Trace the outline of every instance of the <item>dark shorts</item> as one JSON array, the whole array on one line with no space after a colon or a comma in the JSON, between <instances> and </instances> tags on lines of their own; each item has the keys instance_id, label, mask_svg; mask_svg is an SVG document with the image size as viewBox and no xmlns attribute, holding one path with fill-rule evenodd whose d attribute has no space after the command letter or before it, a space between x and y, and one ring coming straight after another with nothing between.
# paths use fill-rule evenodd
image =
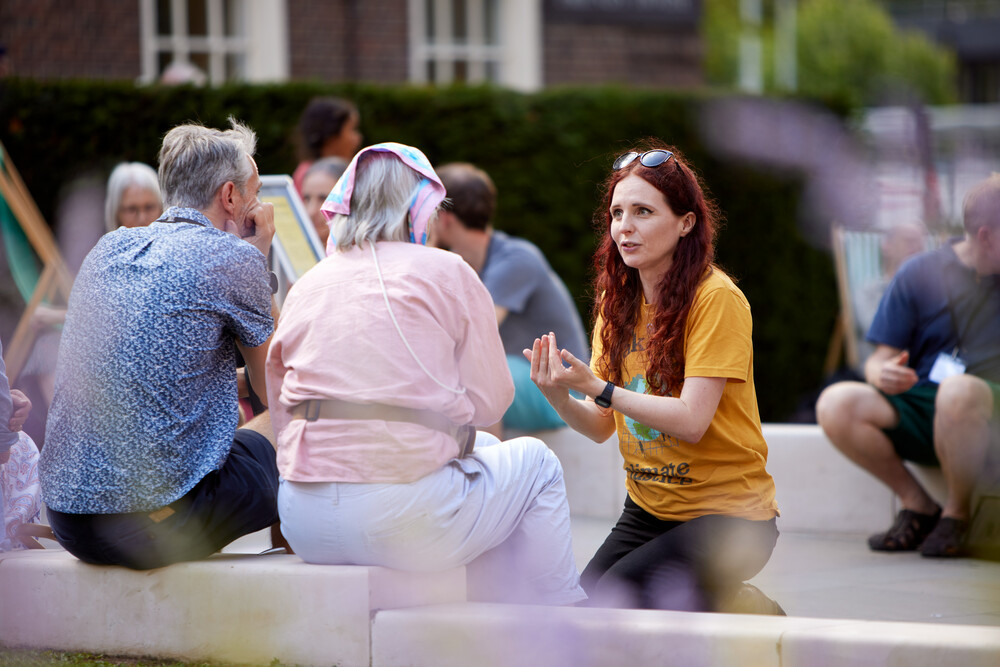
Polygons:
<instances>
[{"instance_id":1,"label":"dark shorts","mask_svg":"<svg viewBox=\"0 0 1000 667\"><path fill-rule=\"evenodd\" d=\"M898 395L884 395L899 416L899 422L896 427L884 430L900 458L920 464L938 466L939 462L934 448L933 429L936 396L938 389L938 384L920 385Z\"/></svg>"},{"instance_id":2,"label":"dark shorts","mask_svg":"<svg viewBox=\"0 0 1000 667\"><path fill-rule=\"evenodd\" d=\"M275 450L264 436L249 429L236 430L233 446L222 468L207 475L180 499L157 511L117 514L69 514L48 509L49 521L60 544L80 560L94 564L121 565L135 569L151 569L177 562L204 559L241 536L266 528L278 521L277 504L278 476Z\"/></svg>"}]
</instances>

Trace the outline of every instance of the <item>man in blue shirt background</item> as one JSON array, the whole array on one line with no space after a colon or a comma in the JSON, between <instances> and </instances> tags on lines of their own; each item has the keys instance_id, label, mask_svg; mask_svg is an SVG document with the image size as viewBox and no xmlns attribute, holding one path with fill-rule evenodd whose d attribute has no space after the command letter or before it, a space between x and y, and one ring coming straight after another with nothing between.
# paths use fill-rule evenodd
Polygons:
<instances>
[{"instance_id":1,"label":"man in blue shirt background","mask_svg":"<svg viewBox=\"0 0 1000 667\"><path fill-rule=\"evenodd\" d=\"M970 517L971 496L985 462L1000 403L1000 269L1000 175L995 174L970 190L963 207L965 238L908 260L899 270L882 299L867 338L877 346L863 367L867 383L845 382L832 385L822 393L817 404L817 420L833 444L848 457L891 488L903 506L890 530L869 537L869 548L880 551L918 550L926 557L962 556ZM941 467L949 495L942 509L903 464L904 460Z\"/></svg>"},{"instance_id":2,"label":"man in blue shirt background","mask_svg":"<svg viewBox=\"0 0 1000 667\"><path fill-rule=\"evenodd\" d=\"M521 352L531 347L535 338L554 332L559 343L586 364L590 358L589 344L582 322L568 289L548 263L540 249L525 239L510 236L493 228L497 191L491 178L482 170L469 163L451 163L438 168L437 172L446 188L448 200L439 213L432 235L433 244L459 254L477 273L493 299L500 333L515 387L514 401L503 417L502 426L520 431L530 431L559 428L566 425L530 379L530 365ZM500 429L493 430L500 437Z\"/></svg>"},{"instance_id":3,"label":"man in blue shirt background","mask_svg":"<svg viewBox=\"0 0 1000 667\"><path fill-rule=\"evenodd\" d=\"M236 347L246 361L250 382L258 396L265 396L264 365L274 322L267 257L274 231L273 206L257 200L261 183L254 159L256 134L231 118L232 129L222 131L191 124L177 127L166 134L159 156L159 180L167 211L149 227L119 229L104 236L86 258L72 288L57 366L55 388L40 465L43 496L56 539L82 561L143 569L206 557L234 539L277 522L276 498L278 479L270 420L265 413L237 431Z\"/></svg>"}]
</instances>

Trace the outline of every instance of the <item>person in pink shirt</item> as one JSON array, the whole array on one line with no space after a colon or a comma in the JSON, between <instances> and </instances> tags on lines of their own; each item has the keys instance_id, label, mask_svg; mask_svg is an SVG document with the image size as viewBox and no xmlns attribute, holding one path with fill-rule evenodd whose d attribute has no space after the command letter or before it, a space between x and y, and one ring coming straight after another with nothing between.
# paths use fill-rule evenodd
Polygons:
<instances>
[{"instance_id":1,"label":"person in pink shirt","mask_svg":"<svg viewBox=\"0 0 1000 667\"><path fill-rule=\"evenodd\" d=\"M284 534L294 551L309 563L374 565L413 571L437 571L468 565L470 598L572 605L585 599L572 553L569 512L560 462L541 440L525 437L503 442L472 429L497 423L513 399L513 386L496 324L491 297L473 270L458 255L426 246L427 231L446 192L423 153L414 148L392 143L368 147L356 155L322 207L331 225L326 258L297 281L286 298L266 364L269 403L277 441L280 474L279 509Z\"/></svg>"}]
</instances>

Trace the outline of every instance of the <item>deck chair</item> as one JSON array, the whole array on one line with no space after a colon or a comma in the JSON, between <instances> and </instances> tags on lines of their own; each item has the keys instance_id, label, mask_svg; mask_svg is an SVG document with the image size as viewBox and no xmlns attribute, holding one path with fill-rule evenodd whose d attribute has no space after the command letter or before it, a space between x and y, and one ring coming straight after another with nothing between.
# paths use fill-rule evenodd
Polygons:
<instances>
[{"instance_id":1,"label":"deck chair","mask_svg":"<svg viewBox=\"0 0 1000 667\"><path fill-rule=\"evenodd\" d=\"M847 367L859 370L864 362L867 330L879 298L886 285L882 283L883 268L882 245L884 233L880 231L850 230L834 223L831 230L832 244L840 306L824 368L827 377L837 370L842 359ZM936 237L928 234L925 249L930 251L941 243Z\"/></svg>"},{"instance_id":2,"label":"deck chair","mask_svg":"<svg viewBox=\"0 0 1000 667\"><path fill-rule=\"evenodd\" d=\"M867 332L862 330L863 325L859 321L855 298L863 286L878 280L882 273L881 250L881 232L847 230L836 224L832 228L832 245L840 306L824 370L827 376L834 372L842 359L848 367L855 369L861 366L860 349Z\"/></svg>"},{"instance_id":3,"label":"deck chair","mask_svg":"<svg viewBox=\"0 0 1000 667\"><path fill-rule=\"evenodd\" d=\"M64 306L67 302L72 284L72 277L59 251L54 238L3 146L0 143L0 230L14 281L26 304L9 345L4 346L5 361L9 380L13 384L24 367L35 341L36 334L30 325L33 314L41 302Z\"/></svg>"}]
</instances>

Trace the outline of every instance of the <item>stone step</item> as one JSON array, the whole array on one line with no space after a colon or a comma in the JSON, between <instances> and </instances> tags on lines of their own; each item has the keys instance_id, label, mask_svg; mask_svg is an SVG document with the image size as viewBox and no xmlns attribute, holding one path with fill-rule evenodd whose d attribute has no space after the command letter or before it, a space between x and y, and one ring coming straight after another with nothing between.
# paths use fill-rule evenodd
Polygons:
<instances>
[{"instance_id":1,"label":"stone step","mask_svg":"<svg viewBox=\"0 0 1000 667\"><path fill-rule=\"evenodd\" d=\"M749 665L756 667L806 667L878 665L993 667L1000 663L1000 628L765 616L706 614L662 611L571 608L547 608L471 603L376 613L373 625L373 667L505 667L511 665L543 665L547 667L603 667L609 665Z\"/></svg>"},{"instance_id":2,"label":"stone step","mask_svg":"<svg viewBox=\"0 0 1000 667\"><path fill-rule=\"evenodd\" d=\"M154 656L181 660L268 664L274 659L286 664L319 665L370 665L370 620L376 610L466 601L465 568L438 573L408 573L378 567L309 565L291 554L247 555L221 554L201 562L183 563L148 571L86 565L60 549L0 553L0 644L8 647L41 648L119 655Z\"/></svg>"}]
</instances>

